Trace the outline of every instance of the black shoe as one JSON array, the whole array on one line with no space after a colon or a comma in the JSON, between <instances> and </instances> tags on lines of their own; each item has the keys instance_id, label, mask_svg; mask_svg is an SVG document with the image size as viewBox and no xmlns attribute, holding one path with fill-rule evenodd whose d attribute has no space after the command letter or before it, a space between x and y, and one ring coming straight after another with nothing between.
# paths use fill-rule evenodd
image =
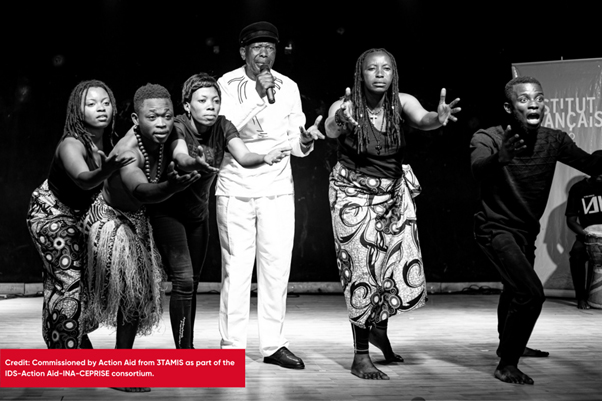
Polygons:
<instances>
[{"instance_id":1,"label":"black shoe","mask_svg":"<svg viewBox=\"0 0 602 401\"><path fill-rule=\"evenodd\" d=\"M273 364L278 365L284 368L293 369L304 369L305 366L301 358L297 357L290 351L285 347L280 347L275 353L268 357L264 357L264 363Z\"/></svg>"}]
</instances>

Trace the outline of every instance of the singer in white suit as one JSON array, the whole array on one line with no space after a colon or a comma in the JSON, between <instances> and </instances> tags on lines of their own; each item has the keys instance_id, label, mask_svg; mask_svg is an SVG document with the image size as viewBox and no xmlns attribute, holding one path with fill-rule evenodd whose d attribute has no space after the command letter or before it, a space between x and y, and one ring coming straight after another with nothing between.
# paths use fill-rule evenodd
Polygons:
<instances>
[{"instance_id":1,"label":"singer in white suit","mask_svg":"<svg viewBox=\"0 0 602 401\"><path fill-rule=\"evenodd\" d=\"M216 185L217 220L222 254L222 283L219 320L222 348L246 348L250 305L250 291L254 262L257 262L258 323L260 350L265 362L292 369L304 369L304 361L288 350L288 342L283 333L288 283L294 238L294 187L289 157L277 164L245 169L226 152ZM300 94L296 83L289 78L271 69L275 61L277 44L279 39L277 28L268 22L256 22L242 29L240 36L240 54L246 65L223 75L218 81L222 92L222 112L239 130L241 138L251 152L264 152L277 148L287 148L293 156L304 157L312 151L314 140L325 138L318 128L321 116L306 130L306 119L302 111Z\"/></svg>"}]
</instances>

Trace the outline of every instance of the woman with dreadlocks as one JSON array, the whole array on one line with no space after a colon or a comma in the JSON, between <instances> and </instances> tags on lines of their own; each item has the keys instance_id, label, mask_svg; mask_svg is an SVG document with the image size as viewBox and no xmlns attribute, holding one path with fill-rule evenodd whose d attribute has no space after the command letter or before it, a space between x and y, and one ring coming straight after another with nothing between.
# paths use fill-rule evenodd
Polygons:
<instances>
[{"instance_id":1,"label":"woman with dreadlocks","mask_svg":"<svg viewBox=\"0 0 602 401\"><path fill-rule=\"evenodd\" d=\"M34 243L42 258L44 268L43 337L49 349L92 348L87 334L95 328L93 324L84 322L85 295L82 291L81 275L85 267L86 247L81 226L84 215L93 201L93 195L99 191L103 182L111 173L132 162L133 158L121 158L117 155L106 157L104 152L114 128L114 118L116 114L114 95L105 83L95 80L80 82L73 90L69 98L65 127L51 163L48 177L33 193L27 219L28 226Z\"/></svg>"},{"instance_id":2,"label":"woman with dreadlocks","mask_svg":"<svg viewBox=\"0 0 602 401\"><path fill-rule=\"evenodd\" d=\"M445 101L446 91L442 89L437 111L427 112L415 97L398 91L399 75L394 57L384 49L372 49L363 53L356 62L354 86L352 90L347 89L345 98L332 103L325 126L327 135L339 141L338 161L330 176L329 197L339 272L346 300L354 341L354 359L350 373L364 379L388 380L388 376L373 365L368 352L370 343L381 350L387 363L403 362L403 358L394 352L387 335L388 318L393 315L421 307L426 300L426 287L417 233L415 204L412 198L419 194L420 187L409 165L402 164L406 145L402 126L404 122L420 130L433 130L456 120L455 113L461 110L455 106L459 98L447 105Z\"/></svg>"}]
</instances>

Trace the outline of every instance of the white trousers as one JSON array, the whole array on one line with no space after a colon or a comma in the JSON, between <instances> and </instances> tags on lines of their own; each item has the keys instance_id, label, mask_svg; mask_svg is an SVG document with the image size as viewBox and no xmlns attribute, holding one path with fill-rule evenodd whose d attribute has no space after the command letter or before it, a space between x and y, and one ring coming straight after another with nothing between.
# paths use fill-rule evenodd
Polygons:
<instances>
[{"instance_id":1,"label":"white trousers","mask_svg":"<svg viewBox=\"0 0 602 401\"><path fill-rule=\"evenodd\" d=\"M226 196L216 196L217 219L222 255L222 285L220 303L219 328L222 339L220 348L239 348L246 349L250 306L250 292L254 262L257 261L257 291L259 343L261 355L270 356L281 347L289 345L283 334L283 327L286 310L287 287L289 278L294 236L294 195L287 195L253 198L246 198Z\"/></svg>"}]
</instances>

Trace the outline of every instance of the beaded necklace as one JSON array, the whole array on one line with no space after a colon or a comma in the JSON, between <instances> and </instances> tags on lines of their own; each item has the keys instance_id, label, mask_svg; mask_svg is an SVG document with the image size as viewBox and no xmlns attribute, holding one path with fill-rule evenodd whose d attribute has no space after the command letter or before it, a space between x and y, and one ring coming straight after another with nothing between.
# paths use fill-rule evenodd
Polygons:
<instances>
[{"instance_id":1,"label":"beaded necklace","mask_svg":"<svg viewBox=\"0 0 602 401\"><path fill-rule=\"evenodd\" d=\"M144 168L145 174L149 183L156 183L159 181L161 174L164 144L160 144L159 149L158 165L154 179L151 179L151 171L149 159L148 154L144 146L137 127L134 130L134 131L138 144L140 150L144 158Z\"/></svg>"}]
</instances>

